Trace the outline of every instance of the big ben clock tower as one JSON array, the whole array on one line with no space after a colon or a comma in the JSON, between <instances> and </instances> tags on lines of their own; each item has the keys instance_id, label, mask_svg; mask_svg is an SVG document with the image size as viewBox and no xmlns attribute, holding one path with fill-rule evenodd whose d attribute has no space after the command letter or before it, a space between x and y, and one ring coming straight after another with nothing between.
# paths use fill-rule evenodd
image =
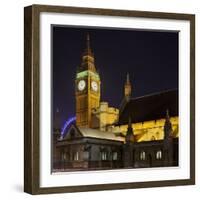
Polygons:
<instances>
[{"instance_id":1,"label":"big ben clock tower","mask_svg":"<svg viewBox=\"0 0 200 200\"><path fill-rule=\"evenodd\" d=\"M75 83L76 106L76 125L80 127L91 127L91 115L92 109L97 108L99 107L100 99L100 78L98 73L96 70L94 60L94 56L90 47L90 42L89 33L87 36L87 43L86 48L82 56L82 61L80 66L77 71Z\"/></svg>"}]
</instances>

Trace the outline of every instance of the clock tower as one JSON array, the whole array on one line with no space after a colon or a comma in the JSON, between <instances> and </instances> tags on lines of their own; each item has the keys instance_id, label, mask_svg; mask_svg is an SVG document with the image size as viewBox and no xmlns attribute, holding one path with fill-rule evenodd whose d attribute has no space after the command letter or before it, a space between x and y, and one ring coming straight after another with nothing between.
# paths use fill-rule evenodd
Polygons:
<instances>
[{"instance_id":1,"label":"clock tower","mask_svg":"<svg viewBox=\"0 0 200 200\"><path fill-rule=\"evenodd\" d=\"M92 109L98 108L100 103L100 77L97 71L96 70L93 53L90 47L90 42L89 33L87 36L87 41L86 48L83 53L82 58L81 64L78 69L77 71L75 83L76 108L76 125L80 127L92 127L91 121Z\"/></svg>"}]
</instances>

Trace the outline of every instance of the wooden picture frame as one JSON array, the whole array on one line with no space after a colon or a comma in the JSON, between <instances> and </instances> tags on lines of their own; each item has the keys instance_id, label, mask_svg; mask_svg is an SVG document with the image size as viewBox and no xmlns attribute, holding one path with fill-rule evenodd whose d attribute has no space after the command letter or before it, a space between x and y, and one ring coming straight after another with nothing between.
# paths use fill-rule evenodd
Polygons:
<instances>
[{"instance_id":1,"label":"wooden picture frame","mask_svg":"<svg viewBox=\"0 0 200 200\"><path fill-rule=\"evenodd\" d=\"M125 189L136 188L158 187L165 186L190 185L195 184L195 16L191 14L168 13L140 11L120 10L71 7L55 6L43 5L34 5L25 7L24 12L24 95L25 93L24 102L24 191L31 194L63 193L70 192L96 191L101 190ZM190 139L190 147L189 151L190 159L189 163L190 170L189 177L182 179L153 181L118 183L82 185L68 186L42 187L40 185L40 180L41 176L40 169L40 128L41 124L40 117L40 112L41 108L40 101L40 85L42 80L40 78L40 61L41 57L40 52L40 14L44 13L74 14L96 16L125 17L132 18L163 19L184 21L188 21L190 25L190 52L190 98L190 131L189 135Z\"/></svg>"}]
</instances>

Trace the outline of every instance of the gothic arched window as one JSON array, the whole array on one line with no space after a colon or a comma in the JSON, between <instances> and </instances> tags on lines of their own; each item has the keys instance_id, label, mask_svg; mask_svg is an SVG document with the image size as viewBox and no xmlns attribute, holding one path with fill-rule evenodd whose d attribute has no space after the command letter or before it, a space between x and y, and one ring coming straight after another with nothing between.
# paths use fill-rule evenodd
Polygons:
<instances>
[{"instance_id":1,"label":"gothic arched window","mask_svg":"<svg viewBox=\"0 0 200 200\"><path fill-rule=\"evenodd\" d=\"M158 160L162 159L162 151L160 150L156 152L156 159L158 159Z\"/></svg>"},{"instance_id":2,"label":"gothic arched window","mask_svg":"<svg viewBox=\"0 0 200 200\"><path fill-rule=\"evenodd\" d=\"M101 154L101 160L107 160L108 159L108 155L106 151L102 151Z\"/></svg>"},{"instance_id":3,"label":"gothic arched window","mask_svg":"<svg viewBox=\"0 0 200 200\"><path fill-rule=\"evenodd\" d=\"M140 154L140 160L145 160L146 159L146 155L145 151L141 151Z\"/></svg>"}]
</instances>

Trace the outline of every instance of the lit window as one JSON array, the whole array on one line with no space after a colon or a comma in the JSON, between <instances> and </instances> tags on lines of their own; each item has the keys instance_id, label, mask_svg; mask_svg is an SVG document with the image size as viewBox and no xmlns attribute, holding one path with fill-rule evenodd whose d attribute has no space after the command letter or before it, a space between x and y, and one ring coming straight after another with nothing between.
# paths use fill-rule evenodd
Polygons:
<instances>
[{"instance_id":1,"label":"lit window","mask_svg":"<svg viewBox=\"0 0 200 200\"><path fill-rule=\"evenodd\" d=\"M118 159L118 155L117 152L113 152L112 157L113 160L117 160Z\"/></svg>"},{"instance_id":2,"label":"lit window","mask_svg":"<svg viewBox=\"0 0 200 200\"><path fill-rule=\"evenodd\" d=\"M78 161L79 159L79 152L75 152L73 156L73 160Z\"/></svg>"},{"instance_id":3,"label":"lit window","mask_svg":"<svg viewBox=\"0 0 200 200\"><path fill-rule=\"evenodd\" d=\"M146 158L146 154L143 150L140 154L140 160L145 160Z\"/></svg>"},{"instance_id":4,"label":"lit window","mask_svg":"<svg viewBox=\"0 0 200 200\"><path fill-rule=\"evenodd\" d=\"M156 159L162 159L162 151L160 150L156 152Z\"/></svg>"},{"instance_id":5,"label":"lit window","mask_svg":"<svg viewBox=\"0 0 200 200\"><path fill-rule=\"evenodd\" d=\"M105 152L101 152L101 160L107 160L107 152L103 151Z\"/></svg>"}]
</instances>

